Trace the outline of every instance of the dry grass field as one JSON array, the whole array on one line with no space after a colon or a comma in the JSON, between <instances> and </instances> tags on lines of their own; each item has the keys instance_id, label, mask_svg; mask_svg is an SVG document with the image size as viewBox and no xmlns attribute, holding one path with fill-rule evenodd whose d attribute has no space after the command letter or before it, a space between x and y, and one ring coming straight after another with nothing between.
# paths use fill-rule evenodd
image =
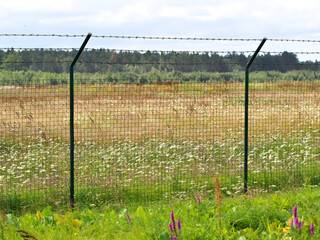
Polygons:
<instances>
[{"instance_id":1,"label":"dry grass field","mask_svg":"<svg viewBox=\"0 0 320 240\"><path fill-rule=\"evenodd\" d=\"M141 85L129 84L107 85L79 85L75 87L75 136L77 140L105 140L124 139L128 138L137 140L147 138L174 139L186 138L210 140L223 138L231 131L242 136L244 117L244 87L242 83L223 83L209 84L193 83L177 84L167 83L165 84L151 84ZM0 87L0 132L2 137L6 139L25 139L32 137L41 136L46 139L61 137L67 139L69 135L69 88L65 85L50 86ZM250 107L249 111L250 129L250 136L258 136L262 134L271 134L276 131L285 132L320 129L320 83L311 82L307 83L292 82L290 83L252 83L250 87Z\"/></svg>"}]
</instances>

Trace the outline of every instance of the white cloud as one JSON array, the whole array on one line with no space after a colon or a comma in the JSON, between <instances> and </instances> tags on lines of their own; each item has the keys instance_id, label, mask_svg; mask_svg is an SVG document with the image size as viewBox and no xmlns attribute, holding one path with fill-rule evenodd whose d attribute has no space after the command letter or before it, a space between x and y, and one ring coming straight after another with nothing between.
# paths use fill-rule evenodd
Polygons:
<instances>
[{"instance_id":1,"label":"white cloud","mask_svg":"<svg viewBox=\"0 0 320 240\"><path fill-rule=\"evenodd\" d=\"M71 10L76 1L72 0L56 0L52 1L48 0L11 0L7 1L1 1L0 6L0 8L6 9L6 11L21 13L26 12L49 12L62 11Z\"/></svg>"}]
</instances>

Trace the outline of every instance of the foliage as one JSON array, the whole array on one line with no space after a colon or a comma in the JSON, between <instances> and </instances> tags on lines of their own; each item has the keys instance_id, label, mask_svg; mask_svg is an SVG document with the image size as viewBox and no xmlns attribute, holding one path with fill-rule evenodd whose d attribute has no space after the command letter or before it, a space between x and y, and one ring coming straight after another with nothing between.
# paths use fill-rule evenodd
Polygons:
<instances>
[{"instance_id":1,"label":"foliage","mask_svg":"<svg viewBox=\"0 0 320 240\"><path fill-rule=\"evenodd\" d=\"M174 72L178 71L183 73L192 72L235 72L243 70L250 57L243 54L230 53L224 56L213 53L199 53L177 52L161 53L148 51L144 53L136 52L128 52L122 51L118 52L102 49L87 50L82 53L81 59L85 60L85 64L80 61L77 65L77 71L85 73L106 72L120 72L143 73L156 71L165 72ZM70 63L76 54L76 50L70 51L60 51L39 49L37 50L24 50L17 52L10 48L8 51L0 51L0 66L2 63L2 68L8 70L23 70L40 71L58 73L64 73L68 72ZM312 70L317 71L319 67L318 62L307 62L308 64L299 61L296 54L288 52L284 52L276 55L267 54L257 57L252 69L256 71L276 71L285 72L293 70Z\"/></svg>"},{"instance_id":2,"label":"foliage","mask_svg":"<svg viewBox=\"0 0 320 240\"><path fill-rule=\"evenodd\" d=\"M75 73L75 84L91 85L104 84L115 84L119 83L136 84L163 83L181 83L185 82L194 83L236 83L244 81L244 72L203 72L199 71L193 72L185 72L175 71L171 72L154 70L149 72L137 72L130 69L129 71L119 72L115 71L111 71L91 73ZM35 71L31 70L25 71L15 71L3 69L0 72L0 86L6 86L15 85L19 86L40 85L54 85L69 84L69 75L65 73L58 73ZM276 71L256 71L251 73L249 77L257 83L272 82L303 82L307 81L312 82L319 82L320 78L320 74L318 71L304 70L294 70L283 73Z\"/></svg>"},{"instance_id":3,"label":"foliage","mask_svg":"<svg viewBox=\"0 0 320 240\"><path fill-rule=\"evenodd\" d=\"M77 209L72 212L66 210L55 213L48 207L43 210L22 215L4 214L3 221L1 221L2 239L21 239L20 233L25 232L37 239L161 239L249 239L318 239L319 232L318 227L320 222L319 205L315 200L319 198L320 190L316 189L308 189L286 193L267 195L256 197L244 196L236 198L224 198L221 208L221 222L217 220L216 209L220 206L211 195L207 197L201 196L201 205L195 197L193 201L176 201L169 204L165 202L157 202L147 205L140 206L133 203L128 206L119 205L107 206L91 209ZM296 215L302 223L298 227L290 220Z\"/></svg>"}]
</instances>

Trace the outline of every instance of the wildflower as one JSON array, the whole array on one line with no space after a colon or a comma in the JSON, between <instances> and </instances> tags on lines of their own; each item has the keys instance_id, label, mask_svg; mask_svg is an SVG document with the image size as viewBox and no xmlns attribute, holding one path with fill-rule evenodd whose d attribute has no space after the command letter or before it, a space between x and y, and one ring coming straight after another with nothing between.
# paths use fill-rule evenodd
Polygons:
<instances>
[{"instance_id":1,"label":"wildflower","mask_svg":"<svg viewBox=\"0 0 320 240\"><path fill-rule=\"evenodd\" d=\"M310 228L310 233L311 235L315 235L314 230L314 223L311 223Z\"/></svg>"},{"instance_id":2,"label":"wildflower","mask_svg":"<svg viewBox=\"0 0 320 240\"><path fill-rule=\"evenodd\" d=\"M296 228L299 224L299 220L298 217L295 217L294 221Z\"/></svg>"},{"instance_id":3,"label":"wildflower","mask_svg":"<svg viewBox=\"0 0 320 240\"><path fill-rule=\"evenodd\" d=\"M294 218L298 217L297 216L297 206L295 204L293 211Z\"/></svg>"},{"instance_id":4,"label":"wildflower","mask_svg":"<svg viewBox=\"0 0 320 240\"><path fill-rule=\"evenodd\" d=\"M176 226L174 218L174 215L173 210L170 215L172 222L173 230L176 231Z\"/></svg>"},{"instance_id":5,"label":"wildflower","mask_svg":"<svg viewBox=\"0 0 320 240\"><path fill-rule=\"evenodd\" d=\"M177 237L175 236L173 236L173 240L177 240Z\"/></svg>"},{"instance_id":6,"label":"wildflower","mask_svg":"<svg viewBox=\"0 0 320 240\"><path fill-rule=\"evenodd\" d=\"M290 227L293 227L293 220L291 220Z\"/></svg>"},{"instance_id":7,"label":"wildflower","mask_svg":"<svg viewBox=\"0 0 320 240\"><path fill-rule=\"evenodd\" d=\"M129 223L131 223L131 219L129 214L126 215L126 216Z\"/></svg>"},{"instance_id":8,"label":"wildflower","mask_svg":"<svg viewBox=\"0 0 320 240\"><path fill-rule=\"evenodd\" d=\"M302 221L299 221L298 225L298 229L302 229L304 224Z\"/></svg>"},{"instance_id":9,"label":"wildflower","mask_svg":"<svg viewBox=\"0 0 320 240\"><path fill-rule=\"evenodd\" d=\"M173 231L173 225L171 221L169 224L169 229L172 233Z\"/></svg>"},{"instance_id":10,"label":"wildflower","mask_svg":"<svg viewBox=\"0 0 320 240\"><path fill-rule=\"evenodd\" d=\"M290 233L289 230L289 228L287 227L282 229L284 234L286 234Z\"/></svg>"},{"instance_id":11,"label":"wildflower","mask_svg":"<svg viewBox=\"0 0 320 240\"><path fill-rule=\"evenodd\" d=\"M170 214L171 219L174 223L174 215L173 210Z\"/></svg>"},{"instance_id":12,"label":"wildflower","mask_svg":"<svg viewBox=\"0 0 320 240\"><path fill-rule=\"evenodd\" d=\"M197 194L196 196L199 207L201 203L201 201L199 195Z\"/></svg>"},{"instance_id":13,"label":"wildflower","mask_svg":"<svg viewBox=\"0 0 320 240\"><path fill-rule=\"evenodd\" d=\"M178 219L177 223L178 231L179 229L179 234L181 234L181 223L180 219Z\"/></svg>"}]
</instances>

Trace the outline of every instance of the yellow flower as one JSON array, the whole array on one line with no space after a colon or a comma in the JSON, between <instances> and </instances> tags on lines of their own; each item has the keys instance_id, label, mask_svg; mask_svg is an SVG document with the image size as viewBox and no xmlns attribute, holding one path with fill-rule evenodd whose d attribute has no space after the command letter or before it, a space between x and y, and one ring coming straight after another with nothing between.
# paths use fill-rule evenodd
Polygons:
<instances>
[{"instance_id":1,"label":"yellow flower","mask_svg":"<svg viewBox=\"0 0 320 240\"><path fill-rule=\"evenodd\" d=\"M82 226L82 222L80 220L76 219L72 219L72 225L75 227L81 227Z\"/></svg>"},{"instance_id":2,"label":"yellow flower","mask_svg":"<svg viewBox=\"0 0 320 240\"><path fill-rule=\"evenodd\" d=\"M37 210L36 215L39 221L41 220L42 214L38 211Z\"/></svg>"},{"instance_id":3,"label":"yellow flower","mask_svg":"<svg viewBox=\"0 0 320 240\"><path fill-rule=\"evenodd\" d=\"M282 230L284 234L285 234L289 233L290 227L285 227L287 228L283 228Z\"/></svg>"}]
</instances>

